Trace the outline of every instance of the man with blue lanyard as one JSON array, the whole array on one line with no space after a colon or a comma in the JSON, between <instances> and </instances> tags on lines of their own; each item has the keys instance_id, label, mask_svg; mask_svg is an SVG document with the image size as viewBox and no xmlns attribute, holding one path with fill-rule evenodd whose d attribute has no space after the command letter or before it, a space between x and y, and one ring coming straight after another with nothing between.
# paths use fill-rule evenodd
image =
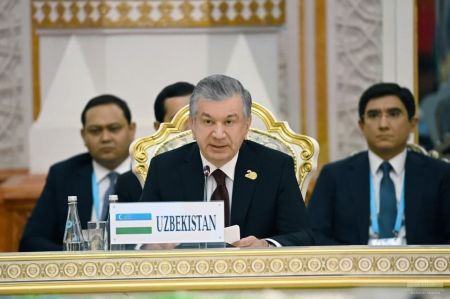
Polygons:
<instances>
[{"instance_id":1,"label":"man with blue lanyard","mask_svg":"<svg viewBox=\"0 0 450 299\"><path fill-rule=\"evenodd\" d=\"M101 95L90 100L85 107L81 116L82 126L81 135L88 152L75 156L51 166L44 189L36 204L25 228L20 244L19 251L55 251L62 250L65 224L68 210L67 197L75 194L78 198L78 211L82 227L86 228L88 221L105 220L108 212L108 195L114 193L114 185L118 175L129 170L131 165L128 153L129 146L135 135L135 123L131 121L131 113L126 102L114 95Z\"/></svg>"},{"instance_id":2,"label":"man with blue lanyard","mask_svg":"<svg viewBox=\"0 0 450 299\"><path fill-rule=\"evenodd\" d=\"M362 95L359 102L359 126L368 143L368 151L361 152L339 161L324 166L316 183L308 208L316 245L364 245L446 244L450 242L450 164L412 151L407 151L407 143L409 135L414 129L417 123L414 99L410 91L393 83L379 83L368 88Z\"/></svg>"}]
</instances>

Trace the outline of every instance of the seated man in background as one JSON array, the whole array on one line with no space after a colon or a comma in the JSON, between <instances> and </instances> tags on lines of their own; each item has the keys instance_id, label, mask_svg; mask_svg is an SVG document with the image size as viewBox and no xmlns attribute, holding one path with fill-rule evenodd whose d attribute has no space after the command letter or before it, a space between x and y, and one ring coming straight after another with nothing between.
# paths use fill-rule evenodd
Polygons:
<instances>
[{"instance_id":1,"label":"seated man in background","mask_svg":"<svg viewBox=\"0 0 450 299\"><path fill-rule=\"evenodd\" d=\"M251 110L252 100L250 94L238 80L222 75L212 75L201 80L195 88L190 100L190 124L196 142L191 143L156 156L151 161L141 200L151 202L184 201L204 201L204 188L207 200L224 200L225 226L239 225L242 239L232 245L242 247L256 247L309 245L313 242L308 230L309 225L303 200L295 175L292 157L254 142L244 140L251 125ZM211 175L207 177L205 188L204 168L209 168Z\"/></svg>"},{"instance_id":2,"label":"seated man in background","mask_svg":"<svg viewBox=\"0 0 450 299\"><path fill-rule=\"evenodd\" d=\"M359 244L380 245L425 244L442 244L450 242L450 164L406 149L409 135L415 128L417 121L413 96L409 90L392 83L380 83L372 86L363 93L359 102L359 126L367 141L369 150L361 152L342 160L324 166L316 183L308 208L312 226L317 245L355 245Z\"/></svg>"},{"instance_id":3,"label":"seated man in background","mask_svg":"<svg viewBox=\"0 0 450 299\"><path fill-rule=\"evenodd\" d=\"M185 106L189 104L189 99L193 91L195 86L193 84L186 82L176 82L176 83L166 86L157 96L154 103L154 113L155 117L154 128L156 132L158 130L162 122L170 122L178 111Z\"/></svg>"},{"instance_id":4,"label":"seated man in background","mask_svg":"<svg viewBox=\"0 0 450 299\"><path fill-rule=\"evenodd\" d=\"M50 168L44 189L36 204L25 228L20 244L19 251L57 251L63 249L63 238L68 210L67 196L74 195L78 196L78 211L82 227L86 228L88 221L105 220L108 209L108 195L114 193L114 185L118 175L130 169L130 161L128 153L129 146L134 138L136 125L131 120L131 113L126 102L112 95L101 95L90 100L85 107L81 116L82 127L81 136L89 152L84 153L55 164Z\"/></svg>"},{"instance_id":5,"label":"seated man in background","mask_svg":"<svg viewBox=\"0 0 450 299\"><path fill-rule=\"evenodd\" d=\"M154 111L155 117L154 128L156 132L158 130L162 122L170 122L178 111L185 106L189 104L189 98L194 89L194 85L186 82L176 82L176 83L166 86L157 96L154 103ZM116 192L120 201L132 202L133 201L138 201L142 192L142 188L140 183L134 173L130 170L119 176L116 183Z\"/></svg>"}]
</instances>

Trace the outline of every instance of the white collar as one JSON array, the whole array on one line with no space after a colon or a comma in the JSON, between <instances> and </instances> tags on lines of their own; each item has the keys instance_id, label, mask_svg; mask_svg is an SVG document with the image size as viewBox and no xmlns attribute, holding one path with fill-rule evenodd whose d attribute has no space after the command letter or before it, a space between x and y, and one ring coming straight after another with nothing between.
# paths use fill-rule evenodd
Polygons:
<instances>
[{"instance_id":1,"label":"white collar","mask_svg":"<svg viewBox=\"0 0 450 299\"><path fill-rule=\"evenodd\" d=\"M234 181L235 166L236 166L238 156L239 152L237 153L236 153L234 157L220 168L227 176L227 177L233 181ZM209 166L210 170L210 173L214 172L217 168L217 167L206 159L200 151L201 158L203 167L208 166Z\"/></svg>"},{"instance_id":2,"label":"white collar","mask_svg":"<svg viewBox=\"0 0 450 299\"><path fill-rule=\"evenodd\" d=\"M407 152L406 147L403 151L388 161L391 165L396 175L401 175L404 170ZM378 171L380 166L384 161L383 159L370 150L369 149L368 153L370 168L371 173L375 176Z\"/></svg>"},{"instance_id":3,"label":"white collar","mask_svg":"<svg viewBox=\"0 0 450 299\"><path fill-rule=\"evenodd\" d=\"M120 174L121 174L130 170L131 162L130 158L128 156L121 164L113 170L108 169L101 165L97 162L95 160L91 160L93 161L93 167L96 178L97 183L101 182L111 171L114 171Z\"/></svg>"}]
</instances>

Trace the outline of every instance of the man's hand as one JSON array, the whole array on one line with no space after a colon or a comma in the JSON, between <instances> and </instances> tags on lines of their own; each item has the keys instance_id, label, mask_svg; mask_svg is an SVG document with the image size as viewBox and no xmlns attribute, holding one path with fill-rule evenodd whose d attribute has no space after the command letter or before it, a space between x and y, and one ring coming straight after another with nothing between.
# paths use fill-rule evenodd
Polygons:
<instances>
[{"instance_id":1,"label":"man's hand","mask_svg":"<svg viewBox=\"0 0 450 299\"><path fill-rule=\"evenodd\" d=\"M265 240L263 239L259 239L254 236L250 236L243 238L238 241L231 244L237 247L265 247L265 248L269 247L269 243Z\"/></svg>"}]
</instances>

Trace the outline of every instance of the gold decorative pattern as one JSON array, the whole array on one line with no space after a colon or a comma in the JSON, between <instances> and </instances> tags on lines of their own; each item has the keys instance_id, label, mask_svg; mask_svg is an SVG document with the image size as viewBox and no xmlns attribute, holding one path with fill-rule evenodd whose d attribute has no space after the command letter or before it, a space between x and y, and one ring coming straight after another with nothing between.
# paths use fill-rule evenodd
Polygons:
<instances>
[{"instance_id":1,"label":"gold decorative pattern","mask_svg":"<svg viewBox=\"0 0 450 299\"><path fill-rule=\"evenodd\" d=\"M317 166L317 161L319 150L319 146L316 140L306 135L300 135L293 132L287 123L283 121L277 121L270 111L258 103L253 102L251 110L253 115L259 118L266 127L266 131L254 128L250 128L247 139L263 144L267 146L281 151L293 157L296 176L303 196L305 196L310 177ZM148 172L149 163L152 157L164 152L194 141L191 131L183 131L184 125L189 116L188 105L178 112L170 123L163 123L158 131L152 135L138 139L130 146L130 155L133 159L133 170L143 186ZM255 172L250 178L256 179L257 175Z\"/></svg>"},{"instance_id":2,"label":"gold decorative pattern","mask_svg":"<svg viewBox=\"0 0 450 299\"><path fill-rule=\"evenodd\" d=\"M40 77L38 64L39 58L39 38L36 32L36 27L35 29L33 25L31 37L32 47L32 59L33 63L32 68L32 73L33 103L33 120L37 120L40 113L41 104L40 89ZM32 14L34 11L32 9Z\"/></svg>"},{"instance_id":3,"label":"gold decorative pattern","mask_svg":"<svg viewBox=\"0 0 450 299\"><path fill-rule=\"evenodd\" d=\"M300 79L299 83L300 87L300 109L299 113L300 117L300 128L299 132L308 132L307 121L307 98L306 98L308 86L306 83L306 36L305 31L306 21L305 4L305 0L300 0L298 4L299 14L299 26L298 24L299 32L299 73Z\"/></svg>"},{"instance_id":4,"label":"gold decorative pattern","mask_svg":"<svg viewBox=\"0 0 450 299\"><path fill-rule=\"evenodd\" d=\"M335 247L256 249L143 251L94 253L86 252L0 254L0 294L46 293L56 288L74 292L72 283L77 282L77 286L83 286L76 292L121 291L136 291L135 287L139 286L139 291L189 289L239 289L252 287L309 287L320 286L323 278L327 277L327 283L321 286L345 287L356 286L369 286L383 283L392 286L401 286L426 280L443 286L450 286L450 248L428 246L419 248L397 247L376 249L372 247ZM194 284L198 280L202 280L203 286L199 287ZM344 274L346 278L345 284L339 285ZM285 284L279 285L279 279L285 280ZM129 286L123 283L129 279Z\"/></svg>"},{"instance_id":5,"label":"gold decorative pattern","mask_svg":"<svg viewBox=\"0 0 450 299\"><path fill-rule=\"evenodd\" d=\"M420 105L419 100L420 99L419 94L419 64L418 37L419 33L418 18L418 5L417 0L415 0L413 8L413 23L410 25L413 26L413 53L411 62L413 66L413 93L415 105L417 108ZM419 144L419 126L417 125L414 130L414 142Z\"/></svg>"},{"instance_id":6,"label":"gold decorative pattern","mask_svg":"<svg viewBox=\"0 0 450 299\"><path fill-rule=\"evenodd\" d=\"M250 0L155 0L140 1L126 0L117 1L108 0L32 0L33 24L36 28L45 29L74 29L97 28L180 28L238 26L278 26L285 24L285 0L266 0L262 1Z\"/></svg>"},{"instance_id":7,"label":"gold decorative pattern","mask_svg":"<svg viewBox=\"0 0 450 299\"><path fill-rule=\"evenodd\" d=\"M316 76L315 80L316 84L316 103L317 109L316 114L317 138L321 146L321 154L319 158L319 164L323 165L329 162L329 140L328 133L329 129L328 124L328 100L327 63L327 33L326 29L327 19L327 1L323 0L317 0L315 3L315 27L316 37L315 42L316 72Z\"/></svg>"}]
</instances>

